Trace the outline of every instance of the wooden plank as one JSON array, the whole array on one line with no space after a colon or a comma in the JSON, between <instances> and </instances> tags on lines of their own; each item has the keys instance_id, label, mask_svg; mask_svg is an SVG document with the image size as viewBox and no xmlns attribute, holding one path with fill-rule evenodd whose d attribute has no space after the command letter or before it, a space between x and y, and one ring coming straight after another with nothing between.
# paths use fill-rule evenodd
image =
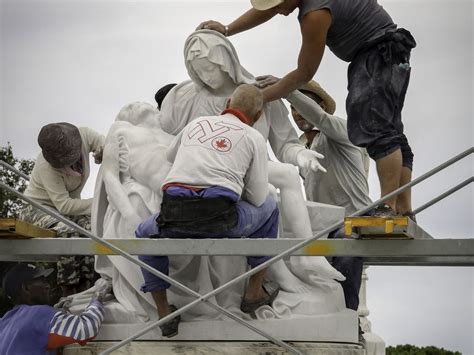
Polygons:
<instances>
[{"instance_id":1,"label":"wooden plank","mask_svg":"<svg viewBox=\"0 0 474 355\"><path fill-rule=\"evenodd\" d=\"M0 237L5 238L17 238L21 239L28 238L52 238L56 237L56 232L52 230L41 228L33 224L23 221L15 219L0 219Z\"/></svg>"}]
</instances>

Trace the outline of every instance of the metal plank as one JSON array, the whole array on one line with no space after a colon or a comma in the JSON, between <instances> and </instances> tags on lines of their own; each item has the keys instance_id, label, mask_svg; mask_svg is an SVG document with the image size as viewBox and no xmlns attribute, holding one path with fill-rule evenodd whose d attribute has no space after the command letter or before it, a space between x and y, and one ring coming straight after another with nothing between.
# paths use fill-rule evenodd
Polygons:
<instances>
[{"instance_id":1,"label":"metal plank","mask_svg":"<svg viewBox=\"0 0 474 355\"><path fill-rule=\"evenodd\" d=\"M445 256L441 257L364 257L364 264L372 266L435 266L458 267L467 267L474 266L474 257L464 256ZM58 260L58 256L36 255L0 255L0 261L19 262L55 262Z\"/></svg>"},{"instance_id":2,"label":"metal plank","mask_svg":"<svg viewBox=\"0 0 474 355\"><path fill-rule=\"evenodd\" d=\"M392 240L332 240L324 239L315 241L294 253L293 255L350 256L399 257L452 256L474 256L474 239L436 239ZM265 255L276 255L299 243L301 239L256 240L247 239L118 239L108 239L112 244L127 251L133 255L248 255L252 256ZM88 238L70 238L66 239L50 238L40 238L42 239L19 240L0 240L0 255L7 256L18 255L117 255L112 250Z\"/></svg>"}]
</instances>

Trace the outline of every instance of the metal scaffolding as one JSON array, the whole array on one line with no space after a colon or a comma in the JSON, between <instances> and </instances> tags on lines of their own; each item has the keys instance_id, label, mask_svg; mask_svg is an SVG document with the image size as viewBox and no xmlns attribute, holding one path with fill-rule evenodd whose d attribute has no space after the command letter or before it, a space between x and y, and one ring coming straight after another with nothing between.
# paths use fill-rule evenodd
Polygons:
<instances>
[{"instance_id":1,"label":"metal scaffolding","mask_svg":"<svg viewBox=\"0 0 474 355\"><path fill-rule=\"evenodd\" d=\"M287 350L295 354L301 354L298 350L260 330L221 307L207 300L238 282L242 281L285 257L292 255L343 255L366 256L381 264L386 257L397 258L399 263L404 264L404 260L414 258L414 265L420 264L435 265L438 260L441 265L455 264L453 258L459 258L461 264L472 266L474 255L474 240L466 239L436 240L427 235L423 239L390 241L374 240L317 240L343 225L343 220L333 224L309 239L284 239L268 241L235 240L206 240L213 246L207 251L198 249L195 243L193 250L183 243L192 243L192 240L145 240L136 247L140 250L135 250L123 240L111 242L100 238L77 225L50 208L45 207L0 182L0 187L7 190L41 210L56 218L92 240L87 242L96 244L80 245L88 250L87 254L118 254L196 298L195 300L141 330L135 334L106 350L101 354L108 354L134 340L156 327L183 313L202 302ZM175 255L182 255L187 253L195 255L213 255L252 255L254 249L250 248L250 242L266 242L259 247L258 255L274 255L271 259L213 290L205 295L201 295L144 263L132 257L133 253L151 255L159 244L160 254ZM471 147L412 181L355 213L351 217L365 214L381 203L414 186L474 152L474 148ZM8 244L3 243L0 247L0 255L19 251L21 242L26 242L23 247L32 244L33 240L15 242ZM472 177L416 210L418 212L428 207L473 181ZM36 255L29 246L25 255ZM154 243L151 249L145 247L146 243ZM7 163L0 164L14 171ZM98 250L97 245L104 246L103 250ZM231 254L226 254L224 249L231 250ZM62 255L66 250L61 248ZM200 244L207 241L199 240ZM61 240L54 240L55 244ZM122 248L128 249L126 253ZM76 249L73 254L78 254ZM48 242L46 240L36 242ZM236 242L242 242L239 246Z\"/></svg>"}]
</instances>

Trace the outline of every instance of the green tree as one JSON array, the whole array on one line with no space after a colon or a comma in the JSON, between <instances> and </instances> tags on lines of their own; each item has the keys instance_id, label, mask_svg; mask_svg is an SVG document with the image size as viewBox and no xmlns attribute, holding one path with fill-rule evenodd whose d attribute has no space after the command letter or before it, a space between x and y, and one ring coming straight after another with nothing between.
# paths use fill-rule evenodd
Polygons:
<instances>
[{"instance_id":1,"label":"green tree","mask_svg":"<svg viewBox=\"0 0 474 355\"><path fill-rule=\"evenodd\" d=\"M398 345L395 347L389 346L391 347L386 348L386 354L389 355L461 355L461 352L455 352L447 350L443 348L438 348L433 346L423 347L419 347L412 345L407 344L403 345Z\"/></svg>"},{"instance_id":2,"label":"green tree","mask_svg":"<svg viewBox=\"0 0 474 355\"><path fill-rule=\"evenodd\" d=\"M0 218L13 218L17 217L19 212L25 205L23 201L14 195L4 189L0 189ZM19 159L14 156L12 147L8 141L7 146L0 147L0 160L4 161L18 170L28 175L31 173L34 165L34 160L30 159ZM24 192L27 185L27 181L16 174L2 167L0 170L0 181L20 192Z\"/></svg>"},{"instance_id":3,"label":"green tree","mask_svg":"<svg viewBox=\"0 0 474 355\"><path fill-rule=\"evenodd\" d=\"M21 209L25 206L24 202L15 195L3 189L0 189L0 218L13 218L17 217ZM19 159L14 157L12 147L9 142L7 145L0 147L0 160L7 163L27 175L31 174L34 164L34 160L28 159ZM24 192L27 185L27 181L16 174L3 167L0 167L0 181L20 192ZM14 305L4 296L0 287L0 317ZM0 262L0 280L2 280L5 272L16 263L6 262Z\"/></svg>"}]
</instances>

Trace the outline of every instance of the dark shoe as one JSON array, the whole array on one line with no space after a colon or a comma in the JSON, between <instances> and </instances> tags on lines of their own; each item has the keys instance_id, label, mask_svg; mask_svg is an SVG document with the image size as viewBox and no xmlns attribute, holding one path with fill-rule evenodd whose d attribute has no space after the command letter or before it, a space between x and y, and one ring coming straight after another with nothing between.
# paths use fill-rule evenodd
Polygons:
<instances>
[{"instance_id":1,"label":"dark shoe","mask_svg":"<svg viewBox=\"0 0 474 355\"><path fill-rule=\"evenodd\" d=\"M268 296L264 298L252 301L249 301L243 298L241 303L240 308L242 312L252 314L260 307L266 305L271 305L280 291L280 287L278 283L271 281L267 281L263 283L262 287Z\"/></svg>"},{"instance_id":2,"label":"dark shoe","mask_svg":"<svg viewBox=\"0 0 474 355\"><path fill-rule=\"evenodd\" d=\"M181 316L179 314L178 316L163 324L160 327L163 336L166 337L170 338L178 334L178 326L181 320ZM174 305L170 305L171 311L173 312L177 310L177 309Z\"/></svg>"},{"instance_id":3,"label":"dark shoe","mask_svg":"<svg viewBox=\"0 0 474 355\"><path fill-rule=\"evenodd\" d=\"M373 210L372 215L374 217L382 217L386 218L390 217L394 217L396 216L396 212L388 205L386 204L382 204L378 206Z\"/></svg>"}]
</instances>

